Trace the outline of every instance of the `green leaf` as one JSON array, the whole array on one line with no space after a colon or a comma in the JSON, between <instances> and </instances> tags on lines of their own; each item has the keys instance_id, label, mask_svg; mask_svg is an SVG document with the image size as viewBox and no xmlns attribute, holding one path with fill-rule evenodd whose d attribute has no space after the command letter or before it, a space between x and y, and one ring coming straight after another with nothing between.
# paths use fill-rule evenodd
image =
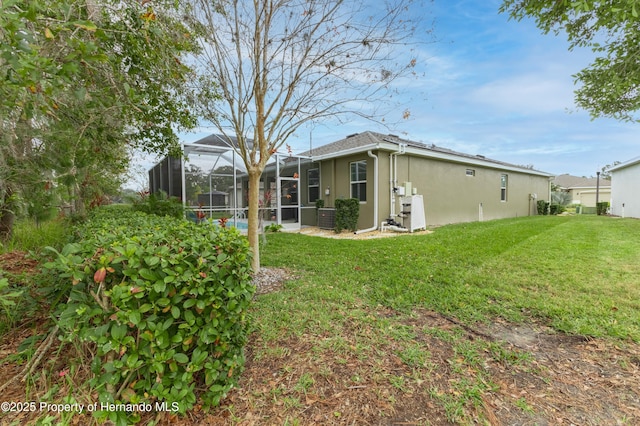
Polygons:
<instances>
[{"instance_id":1,"label":"green leaf","mask_svg":"<svg viewBox=\"0 0 640 426\"><path fill-rule=\"evenodd\" d=\"M137 325L140 323L141 319L141 315L140 311L133 311L129 313L129 321L135 325Z\"/></svg>"},{"instance_id":2,"label":"green leaf","mask_svg":"<svg viewBox=\"0 0 640 426\"><path fill-rule=\"evenodd\" d=\"M116 341L120 341L124 338L126 334L128 329L126 325L114 323L111 327L111 335Z\"/></svg>"},{"instance_id":3,"label":"green leaf","mask_svg":"<svg viewBox=\"0 0 640 426\"><path fill-rule=\"evenodd\" d=\"M186 354L182 353L176 353L173 358L175 361L182 364L187 363L189 362L189 358Z\"/></svg>"},{"instance_id":4,"label":"green leaf","mask_svg":"<svg viewBox=\"0 0 640 426\"><path fill-rule=\"evenodd\" d=\"M97 26L91 21L75 21L74 24L76 27L87 30L87 31L94 32L97 30Z\"/></svg>"},{"instance_id":5,"label":"green leaf","mask_svg":"<svg viewBox=\"0 0 640 426\"><path fill-rule=\"evenodd\" d=\"M151 267L156 265L160 262L160 258L156 256L149 256L144 259L146 264Z\"/></svg>"},{"instance_id":6,"label":"green leaf","mask_svg":"<svg viewBox=\"0 0 640 426\"><path fill-rule=\"evenodd\" d=\"M171 313L173 317L173 318L178 319L180 316L180 310L177 306L173 305L171 309Z\"/></svg>"}]
</instances>

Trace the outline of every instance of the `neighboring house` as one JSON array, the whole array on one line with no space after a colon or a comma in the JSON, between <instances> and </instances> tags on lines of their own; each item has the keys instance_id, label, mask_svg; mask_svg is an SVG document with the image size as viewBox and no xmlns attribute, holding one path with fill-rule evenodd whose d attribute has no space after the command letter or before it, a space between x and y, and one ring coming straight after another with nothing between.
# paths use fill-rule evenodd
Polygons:
<instances>
[{"instance_id":1,"label":"neighboring house","mask_svg":"<svg viewBox=\"0 0 640 426\"><path fill-rule=\"evenodd\" d=\"M537 214L537 201L549 201L551 174L490 159L480 155L470 155L389 135L366 131L314 149L298 156L276 153L262 175L260 189L265 220L275 221L290 229L318 223L316 201L322 199L326 208L334 207L336 198L356 198L360 200L359 230L373 230L390 221L413 230L421 227L533 215ZM183 168L165 159L150 171L151 190L182 187L181 191L170 191L182 198L186 206L196 206L197 194L189 188L199 188L201 194L207 194L217 189L229 194L222 205L199 205L204 211L225 211L243 218L242 211L246 207L248 186L246 176L242 171L241 161L222 137L212 135L194 143L183 145L189 159ZM232 170L231 185L214 186L211 182L221 182L218 170ZM208 163L199 164L200 176L189 176L194 165L204 157L208 157ZM180 184L162 176L165 170L175 178L181 174L183 178ZM414 219L423 214L424 219L407 223L407 216ZM415 204L407 209L407 197L413 196L410 201Z\"/></svg>"},{"instance_id":2,"label":"neighboring house","mask_svg":"<svg viewBox=\"0 0 640 426\"><path fill-rule=\"evenodd\" d=\"M388 218L401 223L401 192L406 196L414 194L422 195L426 226L533 215L537 213L536 201L541 200L549 201L551 174L490 159L480 155L470 155L435 146L411 141L392 135L385 135L368 131L348 136L343 139L302 154L310 157L319 170L319 183L325 206L333 206L337 198L359 198L361 207L358 229L375 229Z\"/></svg>"},{"instance_id":3,"label":"neighboring house","mask_svg":"<svg viewBox=\"0 0 640 426\"><path fill-rule=\"evenodd\" d=\"M640 157L638 157L618 165L610 169L612 178L611 183L611 214L618 216L625 217L640 218Z\"/></svg>"},{"instance_id":4,"label":"neighboring house","mask_svg":"<svg viewBox=\"0 0 640 426\"><path fill-rule=\"evenodd\" d=\"M600 202L610 202L611 198L611 180L600 178L589 178L574 176L567 174L563 174L555 177L552 183L557 186L560 191L568 192L571 196L571 204L578 204L587 207L596 207L596 198Z\"/></svg>"}]
</instances>

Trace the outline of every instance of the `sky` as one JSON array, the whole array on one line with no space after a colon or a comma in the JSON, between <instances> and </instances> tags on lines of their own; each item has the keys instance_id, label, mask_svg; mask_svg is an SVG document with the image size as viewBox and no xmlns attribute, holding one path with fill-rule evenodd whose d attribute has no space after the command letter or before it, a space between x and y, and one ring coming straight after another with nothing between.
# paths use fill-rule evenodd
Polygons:
<instances>
[{"instance_id":1,"label":"sky","mask_svg":"<svg viewBox=\"0 0 640 426\"><path fill-rule=\"evenodd\" d=\"M513 21L505 14L498 14L501 0L437 0L424 6L425 22L433 20L436 40L421 45L418 68L425 73L410 83L406 91L410 118L391 129L360 119L354 119L344 124L315 125L311 140L314 147L333 142L351 134L368 130L396 134L410 140L436 145L469 154L476 154L518 165L527 165L539 170L557 175L566 173L577 176L593 176L605 166L640 156L640 141L636 138L640 124L627 123L605 118L592 119L586 111L577 109L574 103L574 75L595 58L589 49L569 51L565 35L543 34L532 20ZM288 142L295 154L308 150L310 145L309 130L302 130ZM215 131L211 128L202 127L190 134L181 135L183 142L192 142Z\"/></svg>"}]
</instances>

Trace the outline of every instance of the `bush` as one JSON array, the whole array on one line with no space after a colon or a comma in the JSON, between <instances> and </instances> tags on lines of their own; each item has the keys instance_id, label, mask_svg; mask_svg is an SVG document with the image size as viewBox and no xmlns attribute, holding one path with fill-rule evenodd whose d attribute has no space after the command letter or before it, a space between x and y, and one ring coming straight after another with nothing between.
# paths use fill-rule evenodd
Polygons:
<instances>
[{"instance_id":1,"label":"bush","mask_svg":"<svg viewBox=\"0 0 640 426\"><path fill-rule=\"evenodd\" d=\"M547 215L549 211L549 207L550 203L544 200L538 200L537 203L537 211L538 215Z\"/></svg>"},{"instance_id":2,"label":"bush","mask_svg":"<svg viewBox=\"0 0 640 426\"><path fill-rule=\"evenodd\" d=\"M133 210L149 214L153 214L159 216L168 216L176 218L184 218L184 207L181 201L176 197L168 197L166 193L160 190L159 192L148 195L143 195L137 200L133 202Z\"/></svg>"},{"instance_id":3,"label":"bush","mask_svg":"<svg viewBox=\"0 0 640 426\"><path fill-rule=\"evenodd\" d=\"M598 202L596 206L597 215L603 215L607 214L609 207L609 202Z\"/></svg>"},{"instance_id":4,"label":"bush","mask_svg":"<svg viewBox=\"0 0 640 426\"><path fill-rule=\"evenodd\" d=\"M563 206L559 204L551 204L550 206L550 210L549 214L552 215L556 215L562 213L566 211L566 208Z\"/></svg>"},{"instance_id":5,"label":"bush","mask_svg":"<svg viewBox=\"0 0 640 426\"><path fill-rule=\"evenodd\" d=\"M335 200L336 215L335 220L335 232L340 233L343 229L347 229L353 232L357 231L357 224L359 216L359 210L360 204L358 199L354 198L348 199L339 199Z\"/></svg>"},{"instance_id":6,"label":"bush","mask_svg":"<svg viewBox=\"0 0 640 426\"><path fill-rule=\"evenodd\" d=\"M79 242L66 245L53 261L45 265L53 275L59 276L68 295L68 302L57 310L58 322L65 341L91 343L95 356L91 364L94 375L89 383L101 402L128 403L163 401L183 413L196 403L196 382L201 389L205 404L217 405L235 383L244 365L243 348L247 340L248 328L246 312L255 290L250 278L250 254L247 241L233 228L224 228L210 224L196 225L185 220L176 220L116 209L99 209L78 230ZM97 415L122 422L125 412L104 412ZM132 416L124 422L136 421Z\"/></svg>"}]
</instances>

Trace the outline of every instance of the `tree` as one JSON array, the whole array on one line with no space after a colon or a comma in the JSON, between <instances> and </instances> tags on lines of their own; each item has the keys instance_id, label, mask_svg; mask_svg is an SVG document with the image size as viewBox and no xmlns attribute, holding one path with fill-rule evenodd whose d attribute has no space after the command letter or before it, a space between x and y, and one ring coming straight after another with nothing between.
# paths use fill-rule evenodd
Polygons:
<instances>
[{"instance_id":1,"label":"tree","mask_svg":"<svg viewBox=\"0 0 640 426\"><path fill-rule=\"evenodd\" d=\"M181 94L191 70L180 60L184 54L197 52L196 38L197 28L187 28L182 21L181 9L170 0L143 1L127 0L47 0L30 2L0 2L0 72L5 78L0 90L0 239L10 239L13 220L22 198L34 193L30 188L54 183L68 188L68 197L77 212L82 213L85 205L105 191L113 191L129 160L130 149L136 147L148 152L180 152L175 128L189 128L196 122Z\"/></svg>"},{"instance_id":2,"label":"tree","mask_svg":"<svg viewBox=\"0 0 640 426\"><path fill-rule=\"evenodd\" d=\"M223 134L237 138L236 150L244 162L249 178L248 209L248 237L253 256L252 267L257 271L260 266L258 231L259 179L270 158L302 125L348 114L378 120L384 112L381 108L394 93L393 81L412 72L416 64L413 50L408 47L416 31L421 30L414 18L422 14L411 11L412 0L394 0L387 2L354 2L338 0L258 0L248 1L226 0L194 0L195 19L209 30L203 40L203 54L198 59L201 77L197 93L206 95L212 88L221 94L220 102L207 102L208 96L200 104L201 114Z\"/></svg>"},{"instance_id":3,"label":"tree","mask_svg":"<svg viewBox=\"0 0 640 426\"><path fill-rule=\"evenodd\" d=\"M634 0L614 0L606 2L591 0L561 1L552 0L505 0L500 8L500 12L507 12L512 18L520 20L526 17L534 18L538 27L545 33L553 32L557 35L564 30L570 43L570 50L579 47L590 47L598 56L590 65L576 74L573 78L582 85L575 91L577 105L590 113L593 118L605 116L628 121L635 121L639 118L635 114L640 108L640 69L637 65L637 58L640 54L640 5Z\"/></svg>"}]
</instances>

